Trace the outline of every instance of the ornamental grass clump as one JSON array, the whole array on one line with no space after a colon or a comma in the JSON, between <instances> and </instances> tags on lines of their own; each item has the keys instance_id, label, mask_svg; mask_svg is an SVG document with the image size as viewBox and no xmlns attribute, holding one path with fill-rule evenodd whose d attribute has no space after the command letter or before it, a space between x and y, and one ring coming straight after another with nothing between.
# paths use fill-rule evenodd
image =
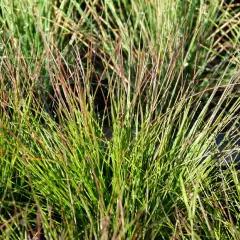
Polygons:
<instances>
[{"instance_id":1,"label":"ornamental grass clump","mask_svg":"<svg viewBox=\"0 0 240 240\"><path fill-rule=\"evenodd\" d=\"M239 179L240 132L239 63L239 25L236 21L239 17L232 3L197 1L183 3L179 1L92 1L33 2L25 0L11 4L1 0L1 25L0 92L1 96L0 145L1 172L0 185L0 230L2 239L189 239L236 239L240 238L239 219L240 204ZM226 35L231 31L228 49L218 50L224 38L218 39L219 33ZM226 23L231 23L232 27L225 31Z\"/></svg>"}]
</instances>

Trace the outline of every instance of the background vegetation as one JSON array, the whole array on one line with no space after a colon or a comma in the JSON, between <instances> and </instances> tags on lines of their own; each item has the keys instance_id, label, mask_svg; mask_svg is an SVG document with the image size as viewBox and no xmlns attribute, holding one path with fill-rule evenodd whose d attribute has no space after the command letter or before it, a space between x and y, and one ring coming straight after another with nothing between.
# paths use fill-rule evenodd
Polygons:
<instances>
[{"instance_id":1,"label":"background vegetation","mask_svg":"<svg viewBox=\"0 0 240 240\"><path fill-rule=\"evenodd\" d=\"M24 0L14 1L0 0L0 157L1 161L0 180L0 235L2 239L240 239L240 214L239 159L240 135L239 131L240 93L239 55L240 47L240 7L237 1L203 0L182 1L178 0L115 0L94 1L56 0Z\"/></svg>"}]
</instances>

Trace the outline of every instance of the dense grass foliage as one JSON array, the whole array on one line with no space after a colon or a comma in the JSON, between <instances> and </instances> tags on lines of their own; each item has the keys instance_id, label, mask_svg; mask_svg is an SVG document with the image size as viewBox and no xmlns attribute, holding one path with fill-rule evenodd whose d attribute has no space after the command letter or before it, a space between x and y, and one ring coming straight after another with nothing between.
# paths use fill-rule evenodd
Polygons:
<instances>
[{"instance_id":1,"label":"dense grass foliage","mask_svg":"<svg viewBox=\"0 0 240 240\"><path fill-rule=\"evenodd\" d=\"M240 187L239 183L240 133L240 54L240 26L239 4L233 1L133 0L77 1L73 0L35 1L26 0L12 1L0 0L0 181L0 238L7 239L240 239Z\"/></svg>"}]
</instances>

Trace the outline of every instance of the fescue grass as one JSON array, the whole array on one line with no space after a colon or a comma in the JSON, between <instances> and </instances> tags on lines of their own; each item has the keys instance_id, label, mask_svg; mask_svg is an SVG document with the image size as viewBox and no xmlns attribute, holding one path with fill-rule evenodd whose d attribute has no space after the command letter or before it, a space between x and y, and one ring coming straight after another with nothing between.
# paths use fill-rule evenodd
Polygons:
<instances>
[{"instance_id":1,"label":"fescue grass","mask_svg":"<svg viewBox=\"0 0 240 240\"><path fill-rule=\"evenodd\" d=\"M228 4L223 1L143 1L76 1L72 0L58 1L39 1L35 3L25 0L9 2L2 0L0 16L0 54L0 92L1 96L0 145L1 172L0 185L0 235L2 239L240 239L240 209L239 164L231 158L234 152L239 152L240 99L239 90L240 79L239 58L239 22L238 5L233 2ZM219 134L224 134L227 143L224 148L218 145Z\"/></svg>"}]
</instances>

